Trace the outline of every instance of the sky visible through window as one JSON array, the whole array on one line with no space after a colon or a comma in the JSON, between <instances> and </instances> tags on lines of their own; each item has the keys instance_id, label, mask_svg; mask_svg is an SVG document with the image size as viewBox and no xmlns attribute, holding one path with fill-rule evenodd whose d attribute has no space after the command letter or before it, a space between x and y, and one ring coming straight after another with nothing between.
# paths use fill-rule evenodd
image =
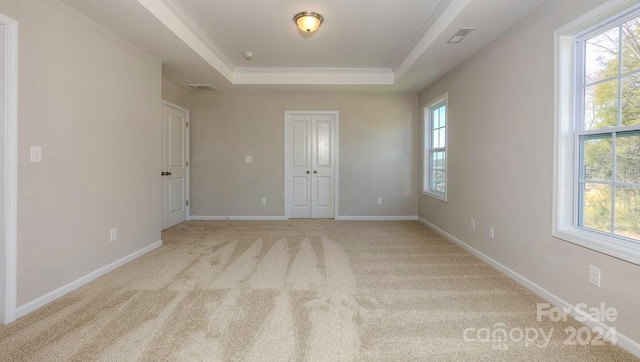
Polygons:
<instances>
[{"instance_id":1,"label":"sky visible through window","mask_svg":"<svg viewBox=\"0 0 640 362\"><path fill-rule=\"evenodd\" d=\"M440 104L431 109L431 182L430 189L435 192L444 193L446 190L446 108L445 104Z\"/></svg>"}]
</instances>

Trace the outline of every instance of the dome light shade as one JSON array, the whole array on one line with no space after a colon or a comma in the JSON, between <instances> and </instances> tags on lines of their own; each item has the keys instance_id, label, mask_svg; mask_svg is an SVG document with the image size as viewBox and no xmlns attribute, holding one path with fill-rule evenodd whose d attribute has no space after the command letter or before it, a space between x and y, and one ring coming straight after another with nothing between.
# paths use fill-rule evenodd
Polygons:
<instances>
[{"instance_id":1,"label":"dome light shade","mask_svg":"<svg viewBox=\"0 0 640 362\"><path fill-rule=\"evenodd\" d=\"M324 20L324 19L321 15L311 11L306 11L298 14L294 16L293 20L302 31L309 33L311 33L317 30Z\"/></svg>"}]
</instances>

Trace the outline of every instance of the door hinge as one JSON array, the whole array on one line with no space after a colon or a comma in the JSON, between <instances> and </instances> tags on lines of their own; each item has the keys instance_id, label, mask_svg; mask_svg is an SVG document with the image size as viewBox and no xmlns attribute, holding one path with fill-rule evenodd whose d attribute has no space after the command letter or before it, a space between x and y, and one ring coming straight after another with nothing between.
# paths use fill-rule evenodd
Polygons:
<instances>
[{"instance_id":1,"label":"door hinge","mask_svg":"<svg viewBox=\"0 0 640 362\"><path fill-rule=\"evenodd\" d=\"M188 129L189 125L189 122L186 122L186 126Z\"/></svg>"},{"instance_id":2,"label":"door hinge","mask_svg":"<svg viewBox=\"0 0 640 362\"><path fill-rule=\"evenodd\" d=\"M186 206L189 206L189 202L187 199L186 204Z\"/></svg>"},{"instance_id":3,"label":"door hinge","mask_svg":"<svg viewBox=\"0 0 640 362\"><path fill-rule=\"evenodd\" d=\"M186 167L190 166L189 165L189 163L187 160L186 162Z\"/></svg>"}]
</instances>

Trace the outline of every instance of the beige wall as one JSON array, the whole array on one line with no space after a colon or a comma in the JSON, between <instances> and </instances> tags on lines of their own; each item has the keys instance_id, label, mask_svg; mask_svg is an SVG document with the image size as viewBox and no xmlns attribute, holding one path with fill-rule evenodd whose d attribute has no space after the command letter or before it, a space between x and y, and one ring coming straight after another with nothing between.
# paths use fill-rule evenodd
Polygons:
<instances>
[{"instance_id":1,"label":"beige wall","mask_svg":"<svg viewBox=\"0 0 640 362\"><path fill-rule=\"evenodd\" d=\"M447 203L425 196L420 196L420 216L572 304L581 303L596 306L601 302L618 309L620 316L615 325L622 333L640 342L640 282L640 267L551 237L552 183L554 99L554 30L604 2L592 0L554 0L546 3L495 43L420 94L420 103L424 104L447 91L449 98L449 190ZM602 268L602 288L597 288L587 283L589 264ZM488 239L489 225L495 226L496 240ZM477 219L476 231L470 230L470 218Z\"/></svg>"},{"instance_id":2,"label":"beige wall","mask_svg":"<svg viewBox=\"0 0 640 362\"><path fill-rule=\"evenodd\" d=\"M184 108L188 109L190 104L189 98L191 97L191 91L177 85L163 78L162 81L162 99Z\"/></svg>"},{"instance_id":3,"label":"beige wall","mask_svg":"<svg viewBox=\"0 0 640 362\"><path fill-rule=\"evenodd\" d=\"M0 0L0 12L19 21L19 126L18 205L18 306L23 305L140 249L160 239L160 178L157 174L161 167L161 64L101 28L57 0ZM29 163L31 145L42 145L43 163ZM118 241L110 242L110 228L118 228Z\"/></svg>"},{"instance_id":4,"label":"beige wall","mask_svg":"<svg viewBox=\"0 0 640 362\"><path fill-rule=\"evenodd\" d=\"M339 111L339 147L340 191L339 212L341 216L404 216L417 214L418 150L418 100L416 95L384 95L321 93L284 94L280 93L249 93L191 98L191 214L198 216L284 216L284 111L289 110L322 110ZM253 164L244 163L245 156L253 156ZM260 206L260 197L267 197L267 206ZM383 197L383 206L376 206L377 197Z\"/></svg>"}]
</instances>

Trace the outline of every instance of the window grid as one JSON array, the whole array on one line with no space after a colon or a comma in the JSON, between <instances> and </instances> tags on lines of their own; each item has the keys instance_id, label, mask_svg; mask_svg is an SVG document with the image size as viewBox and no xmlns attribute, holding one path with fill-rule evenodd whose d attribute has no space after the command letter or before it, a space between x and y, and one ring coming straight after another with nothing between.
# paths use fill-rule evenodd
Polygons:
<instances>
[{"instance_id":1,"label":"window grid","mask_svg":"<svg viewBox=\"0 0 640 362\"><path fill-rule=\"evenodd\" d=\"M579 162L576 174L576 226L593 231L640 242L640 238L637 234L625 235L616 229L618 192L633 190L640 192L640 179L633 182L618 179L618 137L640 137L640 124L632 125L624 125L624 109L625 95L624 88L626 79L633 80L633 76L640 74L640 68L625 69L625 42L626 35L624 27L634 21L640 20L637 13L613 27L603 27L580 38L577 43L579 58L577 69L577 78L582 85L581 88L578 112L580 122L576 122L575 139ZM613 33L613 29L617 29L617 48L614 52L608 49L609 53L614 53L617 58L617 69L615 74L592 81L588 80L587 69L588 56L587 49L589 41L601 36L605 36L610 40L607 33ZM597 124L595 116L587 128L587 110L589 88L601 87L614 81L616 82L616 112L615 126L603 124L600 128L592 129ZM594 140L610 140L610 176L599 179L589 176L595 176L588 172L586 159L588 151L589 142ZM609 196L608 210L604 209L601 216L605 219L607 210L610 218L609 224L602 227L591 225L585 220L588 206L593 208L587 194L595 189L597 194L607 193L607 187ZM595 110L595 100L590 100L592 104Z\"/></svg>"},{"instance_id":2,"label":"window grid","mask_svg":"<svg viewBox=\"0 0 640 362\"><path fill-rule=\"evenodd\" d=\"M440 100L425 108L425 143L425 161L424 192L438 197L444 199L446 194L446 156L446 136L447 125L446 104L446 98Z\"/></svg>"}]
</instances>

